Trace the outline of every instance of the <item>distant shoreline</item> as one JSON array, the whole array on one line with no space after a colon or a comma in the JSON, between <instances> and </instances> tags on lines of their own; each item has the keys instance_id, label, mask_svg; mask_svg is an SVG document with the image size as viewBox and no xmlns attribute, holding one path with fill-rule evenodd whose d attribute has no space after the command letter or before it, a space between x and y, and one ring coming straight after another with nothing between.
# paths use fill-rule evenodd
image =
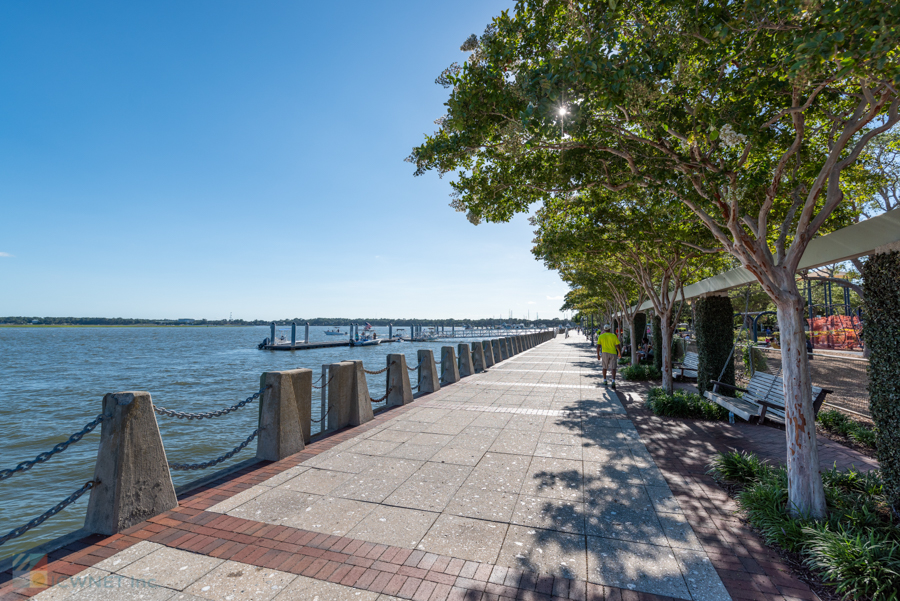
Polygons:
<instances>
[{"instance_id":1,"label":"distant shoreline","mask_svg":"<svg viewBox=\"0 0 900 601\"><path fill-rule=\"evenodd\" d=\"M265 324L173 324L169 325L165 324L0 324L0 328L170 328L174 327L181 328L229 327L265 327Z\"/></svg>"}]
</instances>

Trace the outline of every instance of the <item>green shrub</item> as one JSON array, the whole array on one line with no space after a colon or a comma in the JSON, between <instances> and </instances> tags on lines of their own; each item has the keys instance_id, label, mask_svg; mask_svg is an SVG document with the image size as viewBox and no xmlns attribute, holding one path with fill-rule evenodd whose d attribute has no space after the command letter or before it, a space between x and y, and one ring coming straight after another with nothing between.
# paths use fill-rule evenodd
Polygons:
<instances>
[{"instance_id":1,"label":"green shrub","mask_svg":"<svg viewBox=\"0 0 900 601\"><path fill-rule=\"evenodd\" d=\"M833 432L846 436L850 433L850 421L846 415L836 410L821 411L817 417L817 421L827 430Z\"/></svg>"},{"instance_id":2,"label":"green shrub","mask_svg":"<svg viewBox=\"0 0 900 601\"><path fill-rule=\"evenodd\" d=\"M877 438L878 436L877 431L861 427L858 427L850 432L850 438L861 444L865 445L871 448L877 448Z\"/></svg>"},{"instance_id":3,"label":"green shrub","mask_svg":"<svg viewBox=\"0 0 900 601\"><path fill-rule=\"evenodd\" d=\"M869 597L876 599L897 599L900 582L900 543L881 532L862 532L857 529L832 531L827 525L818 524L802 529L806 539L806 564L820 573L825 581L835 585L838 592L850 598Z\"/></svg>"},{"instance_id":4,"label":"green shrub","mask_svg":"<svg viewBox=\"0 0 900 601\"><path fill-rule=\"evenodd\" d=\"M761 460L753 453L733 451L719 454L712 461L709 473L717 478L742 484L746 484L757 481L771 471L772 467L766 462Z\"/></svg>"},{"instance_id":5,"label":"green shrub","mask_svg":"<svg viewBox=\"0 0 900 601\"><path fill-rule=\"evenodd\" d=\"M868 446L872 448L876 448L877 432L866 427L837 410L827 410L819 413L817 420L825 430L836 433L849 438L861 444Z\"/></svg>"},{"instance_id":6,"label":"green shrub","mask_svg":"<svg viewBox=\"0 0 900 601\"><path fill-rule=\"evenodd\" d=\"M871 413L877 430L877 452L889 500L896 510L900 510L900 302L900 251L871 254L862 268L865 317L862 334L863 339L870 351L868 370L868 389Z\"/></svg>"},{"instance_id":7,"label":"green shrub","mask_svg":"<svg viewBox=\"0 0 900 601\"><path fill-rule=\"evenodd\" d=\"M661 378L661 372L653 365L640 364L635 366L627 366L619 371L624 379L630 381L637 381L656 380Z\"/></svg>"},{"instance_id":8,"label":"green shrub","mask_svg":"<svg viewBox=\"0 0 900 601\"><path fill-rule=\"evenodd\" d=\"M618 365L626 365L630 364L631 360L631 358L630 357L626 357L622 356L624 357L619 358L617 362Z\"/></svg>"},{"instance_id":9,"label":"green shrub","mask_svg":"<svg viewBox=\"0 0 900 601\"><path fill-rule=\"evenodd\" d=\"M893 523L881 475L876 471L864 473L853 470L841 471L835 468L822 474L828 512L827 518L818 521L790 516L788 512L787 473L783 466L772 467L750 453L720 453L711 464L710 473L720 478L745 485L744 489L738 496L738 501L752 523L768 542L789 551L802 554L807 565L846 598L896 599L900 586L900 530Z\"/></svg>"},{"instance_id":10,"label":"green shrub","mask_svg":"<svg viewBox=\"0 0 900 601\"><path fill-rule=\"evenodd\" d=\"M682 390L675 390L673 395L666 395L664 388L652 388L648 396L648 404L655 414L669 417L690 418L713 420L720 420L728 418L728 411L716 404L709 402L698 394Z\"/></svg>"}]
</instances>

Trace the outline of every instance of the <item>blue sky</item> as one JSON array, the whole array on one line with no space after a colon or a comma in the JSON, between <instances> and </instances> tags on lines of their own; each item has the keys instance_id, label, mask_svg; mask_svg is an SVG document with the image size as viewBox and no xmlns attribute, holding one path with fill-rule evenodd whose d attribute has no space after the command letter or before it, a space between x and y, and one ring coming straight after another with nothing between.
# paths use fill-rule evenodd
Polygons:
<instances>
[{"instance_id":1,"label":"blue sky","mask_svg":"<svg viewBox=\"0 0 900 601\"><path fill-rule=\"evenodd\" d=\"M492 0L345 2L36 2L11 0L0 4L0 315L111 316L154 318L263 318L330 316L468 317L557 315L567 286L530 255L532 232L524 216L508 224L472 225L449 207L449 186L432 173L416 179L404 158L443 113L447 91L432 82L444 67L465 57L458 46L513 2Z\"/></svg>"}]
</instances>

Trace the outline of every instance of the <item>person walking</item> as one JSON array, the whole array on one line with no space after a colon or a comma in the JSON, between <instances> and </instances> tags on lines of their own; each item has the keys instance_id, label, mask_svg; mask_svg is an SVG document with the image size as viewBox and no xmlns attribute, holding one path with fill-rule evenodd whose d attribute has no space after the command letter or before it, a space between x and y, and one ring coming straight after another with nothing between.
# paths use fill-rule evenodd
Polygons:
<instances>
[{"instance_id":1,"label":"person walking","mask_svg":"<svg viewBox=\"0 0 900 601\"><path fill-rule=\"evenodd\" d=\"M603 384L607 386L607 371L611 369L612 375L612 389L616 389L616 375L618 360L621 356L621 344L617 336L611 332L611 328L609 324L605 324L603 327L604 332L598 336L597 347L597 358L601 361L601 365L603 374Z\"/></svg>"}]
</instances>

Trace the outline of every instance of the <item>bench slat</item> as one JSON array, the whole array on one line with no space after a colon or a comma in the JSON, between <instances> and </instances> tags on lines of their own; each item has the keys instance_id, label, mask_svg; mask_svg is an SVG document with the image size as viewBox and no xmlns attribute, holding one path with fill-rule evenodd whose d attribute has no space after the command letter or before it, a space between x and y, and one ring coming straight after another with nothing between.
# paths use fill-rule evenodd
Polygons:
<instances>
[{"instance_id":1,"label":"bench slat","mask_svg":"<svg viewBox=\"0 0 900 601\"><path fill-rule=\"evenodd\" d=\"M711 401L727 409L745 420L749 420L751 417L760 415L761 410L761 406L747 399L732 397L726 397L710 391L705 391L704 396Z\"/></svg>"}]
</instances>

